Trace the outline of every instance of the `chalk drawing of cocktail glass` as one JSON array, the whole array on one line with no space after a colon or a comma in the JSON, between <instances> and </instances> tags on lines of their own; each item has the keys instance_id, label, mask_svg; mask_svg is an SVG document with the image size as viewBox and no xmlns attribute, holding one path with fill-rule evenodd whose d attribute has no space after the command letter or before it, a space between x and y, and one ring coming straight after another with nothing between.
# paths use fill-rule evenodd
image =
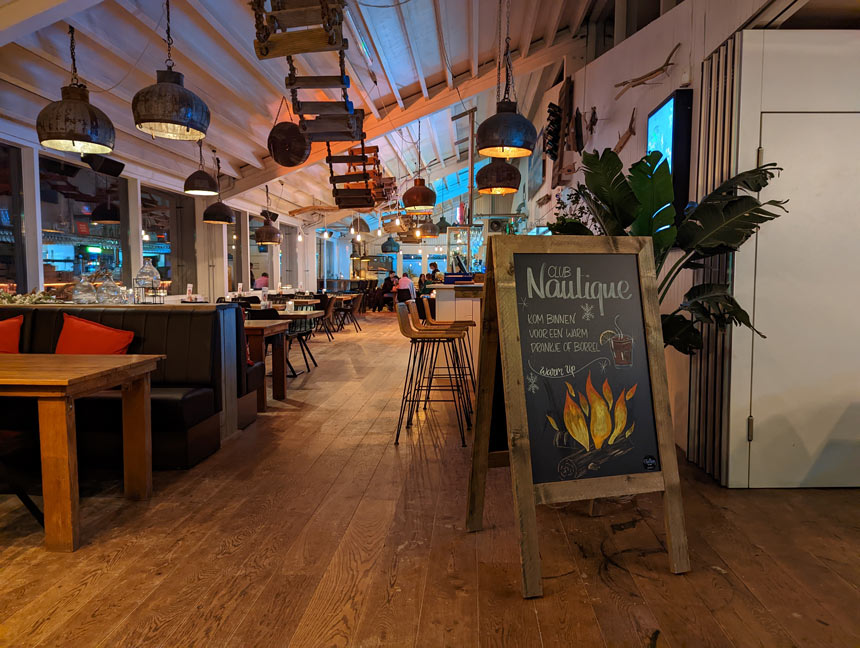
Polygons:
<instances>
[{"instance_id":1,"label":"chalk drawing of cocktail glass","mask_svg":"<svg viewBox=\"0 0 860 648\"><path fill-rule=\"evenodd\" d=\"M633 339L630 335L624 334L620 328L618 322L619 316L617 315L614 320L615 326L615 330L607 330L602 333L600 337L600 341L601 345L609 342L615 368L632 366L632 361Z\"/></svg>"}]
</instances>

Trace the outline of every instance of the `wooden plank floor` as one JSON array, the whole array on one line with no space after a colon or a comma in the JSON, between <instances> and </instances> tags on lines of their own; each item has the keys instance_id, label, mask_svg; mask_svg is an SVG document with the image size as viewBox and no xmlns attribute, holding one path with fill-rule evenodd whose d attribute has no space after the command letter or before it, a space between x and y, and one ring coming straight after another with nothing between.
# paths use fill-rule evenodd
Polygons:
<instances>
[{"instance_id":1,"label":"wooden plank floor","mask_svg":"<svg viewBox=\"0 0 860 648\"><path fill-rule=\"evenodd\" d=\"M155 474L155 497L149 502L127 502L114 482L82 502L84 546L74 554L46 553L40 530L14 498L0 495L0 646L101 647L464 646L811 646L856 648L860 642L860 492L848 490L727 491L682 461L683 490L694 570L678 577L668 573L659 496L647 494L628 501L600 501L597 518L585 516L583 504L538 508L545 597L522 600L509 473L503 468L489 471L485 531L469 535L464 528L469 451L460 447L455 422L445 404L436 405L396 447L393 442L408 347L390 314L368 314L362 333L347 331L330 343L319 337L310 343L321 367L290 382L286 403L277 403L251 427L228 441L221 451L191 471Z\"/></svg>"}]
</instances>

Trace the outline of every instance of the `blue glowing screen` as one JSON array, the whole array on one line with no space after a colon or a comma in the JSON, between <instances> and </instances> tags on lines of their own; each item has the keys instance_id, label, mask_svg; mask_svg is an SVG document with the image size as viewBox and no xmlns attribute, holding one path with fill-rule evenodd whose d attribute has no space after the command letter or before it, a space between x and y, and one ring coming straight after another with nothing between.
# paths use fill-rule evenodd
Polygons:
<instances>
[{"instance_id":1,"label":"blue glowing screen","mask_svg":"<svg viewBox=\"0 0 860 648\"><path fill-rule=\"evenodd\" d=\"M647 131L647 152L661 151L668 163L670 171L673 170L672 150L674 123L674 106L675 100L673 96L648 118Z\"/></svg>"}]
</instances>

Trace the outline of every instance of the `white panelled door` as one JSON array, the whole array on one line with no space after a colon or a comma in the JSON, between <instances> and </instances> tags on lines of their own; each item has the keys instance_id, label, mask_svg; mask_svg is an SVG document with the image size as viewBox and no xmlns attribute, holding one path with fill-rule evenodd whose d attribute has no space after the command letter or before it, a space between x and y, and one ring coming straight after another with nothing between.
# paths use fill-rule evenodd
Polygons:
<instances>
[{"instance_id":1,"label":"white panelled door","mask_svg":"<svg viewBox=\"0 0 860 648\"><path fill-rule=\"evenodd\" d=\"M755 312L755 324L768 338L756 339L753 354L752 408L755 435L750 445L750 487L860 486L860 113L762 113L761 140L765 160L777 162L784 170L763 194L763 199L789 198L788 214L763 226L758 236Z\"/></svg>"}]
</instances>

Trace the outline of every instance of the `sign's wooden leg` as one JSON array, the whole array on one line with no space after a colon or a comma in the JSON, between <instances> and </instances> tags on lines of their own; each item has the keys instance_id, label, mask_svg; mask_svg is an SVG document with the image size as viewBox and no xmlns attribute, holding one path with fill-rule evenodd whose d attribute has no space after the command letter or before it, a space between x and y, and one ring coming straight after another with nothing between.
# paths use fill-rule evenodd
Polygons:
<instances>
[{"instance_id":1,"label":"sign's wooden leg","mask_svg":"<svg viewBox=\"0 0 860 648\"><path fill-rule=\"evenodd\" d=\"M664 473L665 488L663 496L664 511L667 545L671 571L676 574L688 572L691 568L689 557L684 515L682 503L679 478L676 463L673 470L669 466Z\"/></svg>"}]
</instances>

